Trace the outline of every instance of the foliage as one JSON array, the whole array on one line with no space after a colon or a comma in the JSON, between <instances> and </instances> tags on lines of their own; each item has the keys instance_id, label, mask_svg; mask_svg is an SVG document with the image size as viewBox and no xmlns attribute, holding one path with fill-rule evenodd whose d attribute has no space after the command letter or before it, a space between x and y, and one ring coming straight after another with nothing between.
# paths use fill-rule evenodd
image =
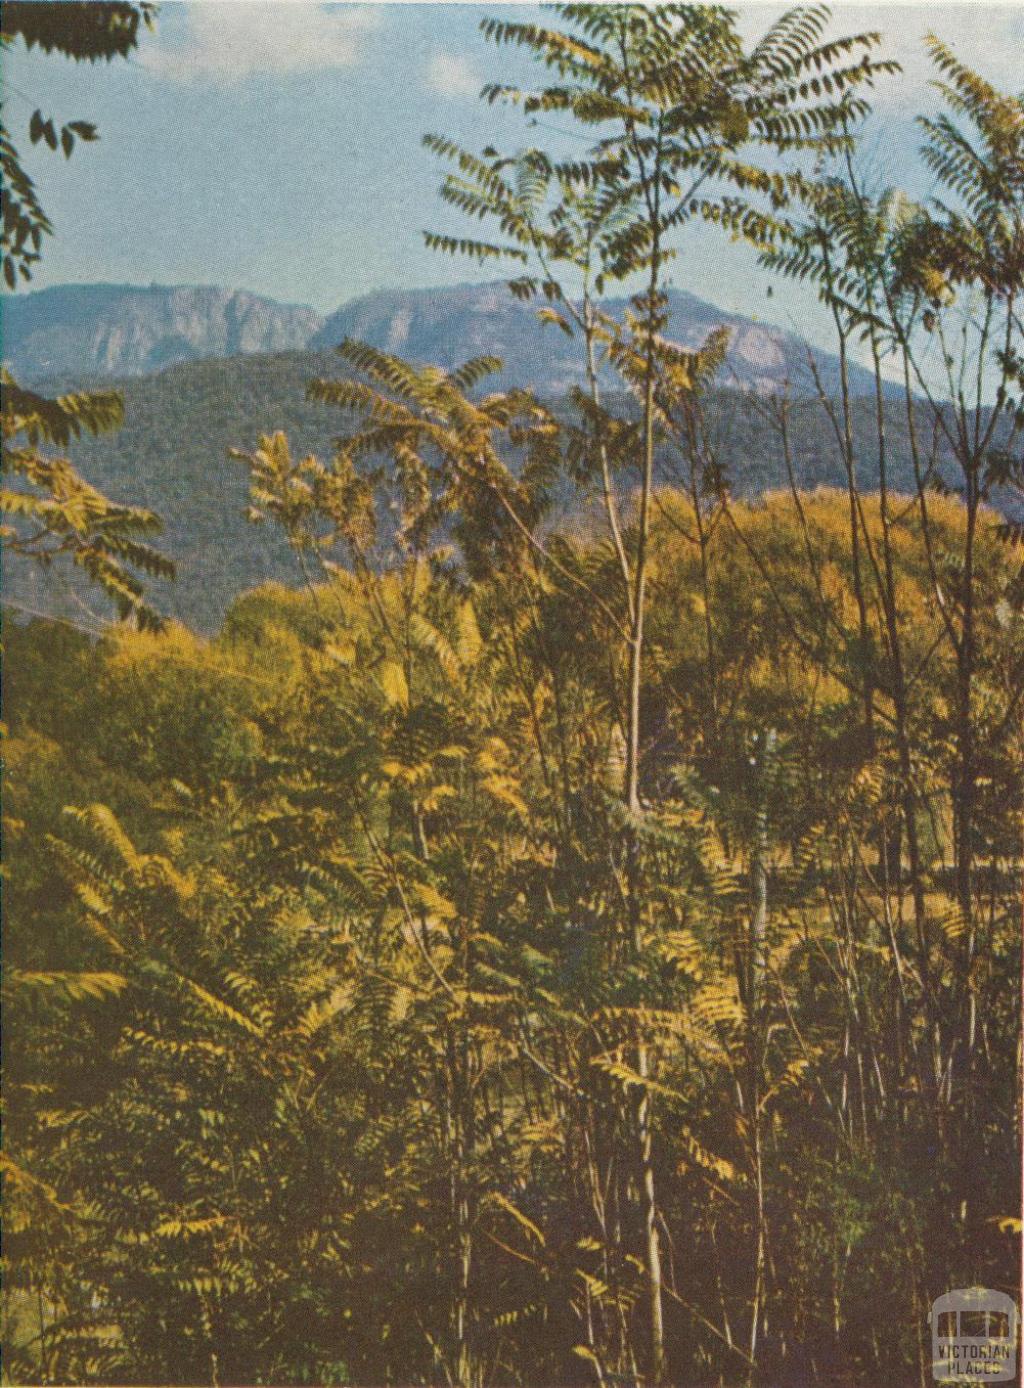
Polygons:
<instances>
[{"instance_id":1,"label":"foliage","mask_svg":"<svg viewBox=\"0 0 1024 1388\"><path fill-rule=\"evenodd\" d=\"M0 528L6 551L48 567L59 556L67 556L113 601L121 619L132 617L142 626L159 624L159 616L143 599L142 583L132 570L172 578L175 566L144 541L161 527L157 516L143 508L117 505L82 478L68 459L43 452L48 445L63 447L84 430L95 435L118 427L123 417L122 402L115 392L74 392L51 400L19 386L5 367L0 378L2 389L3 471L12 482L0 491L0 513L14 522ZM22 0L4 7L0 38L4 49L18 40L76 61L124 58L135 48L140 24L151 24L155 6L147 3L32 3ZM0 125L0 158L4 180L4 208L0 252L7 288L15 290L19 276L28 281L51 227L6 127ZM52 119L35 110L28 130L33 145L42 140L54 151L60 145L68 159L77 139L88 141L98 138L93 124L73 120L57 131Z\"/></svg>"},{"instance_id":2,"label":"foliage","mask_svg":"<svg viewBox=\"0 0 1024 1388\"><path fill-rule=\"evenodd\" d=\"M793 11L746 55L724 10L562 7L566 32L495 21L492 37L528 46L560 81L523 100L602 132L592 156L557 172L535 153L500 167L446 148L517 245L589 273L650 275L624 323L538 279L549 323L618 371L622 392L579 391L564 409L491 385L493 358L443 370L347 341L342 375L309 383L310 404L334 411L330 451L271 428L234 449L253 525L279 531L304 587L263 586L235 601L217 637L112 627L97 644L47 623L14 629L6 801L8 832L6 1337L11 1378L44 1382L638 1383L901 1383L927 1379L927 1307L950 1285L1018 1285L1021 795L1024 624L1020 536L990 505L995 438L1018 469L1008 353L995 407L904 392L910 471L904 493L891 476L882 352L914 371L908 264L952 278L950 208L908 263L905 217L864 197L847 160L856 106L840 94L872 75L874 38L821 44L822 11ZM816 401L841 467L838 488L803 488L793 452L798 405L784 394L758 405L783 465L779 490L744 499L724 459L714 386L726 335L687 350L664 334L657 189L710 167L734 189L697 206L761 239L778 270L815 275L841 341L866 330L878 368L875 410L856 427L849 389ZM991 125L985 159L1009 160L1013 111L936 46L955 98ZM986 255L953 259L995 313L1016 312L999 214L981 234ZM839 160L847 182L807 175L779 184L738 159L749 140ZM518 211L541 193L549 199L540 249ZM51 434L109 406L65 398ZM919 423L926 409L948 452L924 454ZM835 259L818 258L823 215L836 218ZM735 189L772 199L746 220Z\"/></svg>"},{"instance_id":3,"label":"foliage","mask_svg":"<svg viewBox=\"0 0 1024 1388\"><path fill-rule=\"evenodd\" d=\"M340 570L304 596L270 588L241 601L212 645L181 632L112 638L97 649L38 624L14 635L8 811L20 824L9 843L9 1159L52 1194L18 1197L25 1233L8 1233L12 1301L43 1286L42 1339L16 1351L31 1378L202 1381L466 1379L481 1359L501 1381L583 1381L638 1352L643 1288L630 1234L629 1096L642 1086L655 1094L657 1175L673 1249L666 1348L683 1373L746 1374L738 1335L750 1289L736 1274L751 1236L749 1131L734 1095L747 1013L751 739L770 717L779 739L768 799L771 846L763 1008L768 1215L773 1251L766 1372L796 1372L801 1363L859 1365L867 1380L904 1375L925 1293L950 1278L1011 1281L1011 1243L993 1223L1014 1201L1013 1080L1018 959L1007 796L1021 817L1012 726L991 743L991 949L976 982L989 1048L972 1230L960 1232L911 1062L884 1039L901 989L915 1018L921 980L910 919L885 932L874 829L899 804L884 741L872 751L860 736L852 596L842 492L802 498L832 612L824 634L798 508L785 493L736 512L748 549L719 532L711 600L723 647L716 693L730 720L717 734L707 723L699 556L686 495L662 492L656 508L649 714L661 750L647 765L643 945L636 965L613 963L617 885L602 846L616 835L616 693L583 590L534 590L499 568L469 588L443 558L399 559L380 578ZM909 510L898 550L917 665L913 719L936 839L929 879L929 926L953 990L959 935L948 870L948 753L943 732L954 668L940 653L920 530ZM1024 651L1018 615L1011 644L997 614L1012 573L990 519L983 550L986 669L993 725L1013 698L1012 667ZM874 1296L905 1308L883 1349L866 1310ZM565 541L592 583L614 560L601 545ZM646 1081L630 1061L629 1040L640 1018L653 1049ZM468 1282L461 1282L460 1209L471 1246ZM47 678L48 661L83 670L75 683ZM951 541L964 519L951 501L939 509ZM457 1364L460 1297L471 1359ZM100 793L114 809L61 814ZM60 982L67 968L82 970L76 998Z\"/></svg>"},{"instance_id":4,"label":"foliage","mask_svg":"<svg viewBox=\"0 0 1024 1388\"><path fill-rule=\"evenodd\" d=\"M140 25L151 25L156 6L148 3L33 3L29 0L18 0L5 6L0 27L0 41L5 49L20 39L30 51L35 45L45 52L56 52L73 60L93 62L127 56L136 47ZM0 127L0 152L5 188L3 226L0 241L4 279L11 290L16 288L18 278L31 279L32 266L39 260L43 236L52 234L53 227L38 200L32 179L26 172L6 124ZM36 110L31 119L28 135L33 146L42 141L55 152L59 145L67 159L71 156L77 139L89 142L98 138L95 125L75 119L56 129L54 121Z\"/></svg>"},{"instance_id":5,"label":"foliage","mask_svg":"<svg viewBox=\"0 0 1024 1388\"><path fill-rule=\"evenodd\" d=\"M326 352L246 357L182 364L154 375L115 383L124 401L124 423L116 433L76 441L76 464L104 494L122 503L134 501L159 514L164 523L162 547L175 559L176 577L173 585L154 578L147 585L151 603L163 613L210 635L218 629L234 598L265 581L302 582L301 568L279 532L266 526L254 531L245 521L247 485L243 471L223 461L230 447L256 448L261 435L284 431L294 452L329 457L339 421L316 403L304 399L307 380L337 373L338 357ZM721 462L736 495L744 498L788 485L785 458L762 401L717 384L707 396L706 413ZM794 473L801 488L838 484L846 480L841 456L832 439L827 414L817 400L795 400L789 430ZM41 612L77 620L81 610L75 599L89 600L87 588L67 587L60 573L11 564L6 578L9 600ZM905 413L896 403L886 402L893 488L906 493L914 489L914 472ZM869 398L854 400L854 431L861 446L858 473L863 486L871 486L870 445L874 406ZM554 482L556 514L585 513L592 500L580 507L575 486L562 474ZM656 472L663 484L680 481L679 462L671 448L660 446ZM544 401L560 419L570 417L570 404L554 395ZM607 394L605 404L630 410L632 406ZM940 461L944 476L956 476L945 453ZM212 549L220 558L212 573L207 558ZM71 390L71 382L39 388Z\"/></svg>"},{"instance_id":6,"label":"foliage","mask_svg":"<svg viewBox=\"0 0 1024 1388\"><path fill-rule=\"evenodd\" d=\"M50 400L20 387L3 369L3 468L14 484L0 489L0 512L9 519L0 530L6 551L48 567L59 556L67 556L114 602L121 618L134 617L140 625L159 625L159 616L144 602L142 585L131 569L166 578L174 577L175 565L144 541L162 528L158 516L144 508L115 504L81 477L67 458L44 452L39 445L64 446L84 430L97 434L120 426L123 404L116 392L73 393Z\"/></svg>"}]
</instances>

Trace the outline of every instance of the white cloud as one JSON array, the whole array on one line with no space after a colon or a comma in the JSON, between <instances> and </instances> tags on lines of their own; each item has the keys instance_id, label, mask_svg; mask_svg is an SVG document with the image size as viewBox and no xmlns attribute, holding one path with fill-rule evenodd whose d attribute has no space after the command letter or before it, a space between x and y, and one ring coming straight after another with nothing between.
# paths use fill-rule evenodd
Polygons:
<instances>
[{"instance_id":1,"label":"white cloud","mask_svg":"<svg viewBox=\"0 0 1024 1388\"><path fill-rule=\"evenodd\" d=\"M868 94L873 106L882 111L910 114L939 102L929 83L939 75L925 49L925 35L932 31L948 43L959 59L1003 90L1016 91L1021 87L1021 52L1024 41L1024 9L1019 0L898 0L871 0L866 4L840 0L832 5L832 17L825 34L830 37L876 29L882 33L882 45L873 52L875 57L896 58L903 70L901 74L881 79ZM749 42L760 35L783 11L783 7L744 3L739 8L741 30Z\"/></svg>"},{"instance_id":2,"label":"white cloud","mask_svg":"<svg viewBox=\"0 0 1024 1388\"><path fill-rule=\"evenodd\" d=\"M164 7L162 15L173 20L156 42L149 42L140 49L141 60L160 76L179 81L198 79L231 82L256 74L285 75L318 72L351 66L361 58L366 35L379 24L379 10L369 6L312 4L305 0L275 0L275 4L236 0L195 0L191 3Z\"/></svg>"},{"instance_id":3,"label":"white cloud","mask_svg":"<svg viewBox=\"0 0 1024 1388\"><path fill-rule=\"evenodd\" d=\"M432 90L446 97L477 97L483 84L482 80L470 62L463 56L451 53L437 52L430 59L427 70L427 83Z\"/></svg>"}]
</instances>

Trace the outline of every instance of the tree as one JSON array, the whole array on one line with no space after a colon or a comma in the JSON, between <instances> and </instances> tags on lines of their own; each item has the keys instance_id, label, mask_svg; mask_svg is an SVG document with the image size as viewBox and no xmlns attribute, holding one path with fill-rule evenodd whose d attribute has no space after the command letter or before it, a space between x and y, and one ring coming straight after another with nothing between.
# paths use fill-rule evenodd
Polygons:
<instances>
[{"instance_id":1,"label":"tree","mask_svg":"<svg viewBox=\"0 0 1024 1388\"><path fill-rule=\"evenodd\" d=\"M843 668L844 636L822 631L817 577L806 562L806 523L837 622L857 632L843 493L735 504L708 557L713 607L729 638L719 649L720 694L734 739L713 765L701 763L703 584L688 497L661 491L652 532L650 715L661 729L665 774L646 812L644 948L635 964L617 926L622 903L610 859L622 781L606 641L582 589L535 587L527 542L469 586L439 537L416 568L382 537L370 555L388 572L322 569L311 593L269 589L242 598L218 640L121 630L76 658L77 681L55 679L45 661L74 659L36 627L17 635L7 812L22 824L10 842L8 980L18 991L8 1065L9 1159L50 1187L62 1211L39 1208L7 1248L9 1301L28 1312L25 1288L44 1288L43 1346L14 1337L26 1378L139 1378L254 1379L477 1381L496 1359L511 1380L591 1382L640 1367L650 1332L637 1220L636 1037L641 1024L650 1064L652 1158L665 1236L665 1340L675 1372L742 1382L752 1370L781 1383L814 1362L855 1370L867 1384L909 1376L922 1295L944 1274L953 1211L919 1179L925 1169L941 1191L951 1172L933 1143L901 1037L899 993L916 985L884 928L874 826L890 805L885 746L865 747L859 686ZM990 940L974 978L990 1063L973 1139L980 1152L972 1249L952 1257L950 1275L1009 1280L1014 1247L993 1223L1012 1199L1017 901L1012 873L993 882ZM943 711L956 675L934 603L915 509L893 536L912 665L915 757L942 790ZM615 575L614 550L578 534L545 541L601 592ZM986 667L1007 662L998 708L1010 707L1024 636L987 617L978 630ZM977 556L986 614L1014 571L992 518L983 519ZM750 1355L758 1213L753 1095L759 1104L765 1256L755 1356ZM949 547L964 531L956 501L934 500L934 542ZM761 958L751 949L752 868L768 887ZM274 483L267 439L255 461L254 502L269 515ZM1012 785L1016 755L1011 724L991 747L993 773ZM869 1308L883 1295L899 1308L900 1334L878 1338ZM753 735L776 729L769 776L747 765ZM951 977L961 937L950 914L940 960ZM882 539L878 499L862 498L871 543ZM955 901L949 885L929 884L937 921ZM341 562L343 540L320 551L329 566ZM381 520L394 496L381 478Z\"/></svg>"},{"instance_id":2,"label":"tree","mask_svg":"<svg viewBox=\"0 0 1024 1388\"><path fill-rule=\"evenodd\" d=\"M671 227L661 234L650 203L677 196L644 174L694 120L694 177L732 129L713 96L687 73L713 52L726 70L731 22L718 11L565 10L566 32L499 25L493 32L541 47L560 81L535 98L599 123L593 149L575 165L532 150L507 161L431 144L455 162L445 196L502 226L519 291L581 343L588 389L556 407L519 390L491 391L486 357L447 371L343 343L340 377L308 385L347 420L328 455L304 454L281 431L234 456L249 471L249 520L277 527L295 553L306 588L268 586L239 598L215 640L117 627L95 646L43 627L20 629L7 699L10 882L6 983L17 1020L7 1062L9 1192L5 1312L12 1365L38 1381L653 1383L925 1382L930 1299L950 1284L1016 1285L1019 1223L1021 730L1024 667L1017 533L984 501L904 494L892 474L884 354L908 361L937 336L955 262L969 257L949 211L866 197L847 103L803 129L817 157L832 151L839 175L742 174L721 188L710 172L687 215L724 219L757 239L777 269L813 273L849 346L862 334L876 367L876 395L744 402L777 426L781 491L737 500L709 398L727 344L718 333L684 351L656 325ZM798 68L792 101L831 96L821 14L798 11L753 50L746 73ZM976 421L964 402L937 395L925 363L908 424L923 478L956 478L957 454L922 443ZM974 798L971 917L945 860L964 768L962 717L971 721ZM847 485L809 492L799 485L796 422L829 427ZM599 300L606 284L638 262L645 275L624 323ZM1005 206L974 242L975 263L1012 263ZM962 700L963 555L970 550L974 650L969 698ZM1016 115L982 91L1010 179ZM640 712L633 774L629 749L634 657L640 645ZM687 99L674 124L654 78L682 84ZM619 396L597 389L602 353L621 375ZM1016 444L1014 404L993 436Z\"/></svg>"},{"instance_id":3,"label":"tree","mask_svg":"<svg viewBox=\"0 0 1024 1388\"><path fill-rule=\"evenodd\" d=\"M897 189L870 196L851 157L808 193L809 220L788 230L764 261L792 277L814 281L834 318L842 347L858 336L871 351L876 383L874 446L883 525L880 545L874 546L863 525L855 472L848 391L833 424L851 477L851 532L866 559L861 594L876 593L886 616L878 655L862 637L865 704L871 724L874 695L892 701L902 820L928 1039L923 1079L938 1143L964 1151L974 1114L977 1015L971 970L978 966L978 899L973 880L979 838L979 691L986 687L976 661L976 547L983 510L1021 491L1021 321L1019 313L1024 235L1024 110L1018 97L1003 94L956 59L949 47L932 35L927 42L946 109L935 118L921 117L923 159L938 183L929 206L912 203ZM928 909L929 863L921 842L927 803L914 753L913 666L908 660L894 545L904 501L893 496L884 397L886 364L898 370L914 466L915 504L919 511L935 607L943 622L938 638L954 656L956 675L950 715L951 771L947 802L961 941L951 997L941 1001L943 964L936 960L935 924ZM935 538L932 521L935 495L953 492L963 500L967 524L951 547ZM971 1177L960 1177L962 1223L969 1221ZM886 872L901 872L898 843ZM1012 522L1002 531L1012 546L1020 537ZM953 1131L943 1110L959 1110ZM980 714L990 737L995 727Z\"/></svg>"},{"instance_id":4,"label":"tree","mask_svg":"<svg viewBox=\"0 0 1024 1388\"><path fill-rule=\"evenodd\" d=\"M5 7L0 26L0 44L7 49L20 39L28 49L38 46L44 53L56 52L73 60L93 62L127 56L137 45L140 25L152 26L156 5L144 3L34 3L30 0L16 0ZM16 289L18 276L29 281L33 266L40 258L43 238L54 230L36 195L34 185L24 168L7 124L0 124L0 156L5 185L3 224L0 241L4 277L10 290ZM91 141L97 138L96 126L76 119L58 127L37 108L30 121L29 137L33 145L43 141L53 152L60 148L69 159L78 140Z\"/></svg>"},{"instance_id":5,"label":"tree","mask_svg":"<svg viewBox=\"0 0 1024 1388\"><path fill-rule=\"evenodd\" d=\"M75 393L52 400L21 387L5 369L2 376L3 470L13 482L0 491L0 512L11 520L1 530L8 552L47 566L64 554L112 599L121 618L133 617L142 625L159 623L159 617L143 600L141 583L132 570L173 577L174 565L145 542L160 529L159 519L149 511L112 502L81 478L68 459L43 452L39 445L64 447L84 430L96 434L119 426L122 416L121 398L112 392ZM0 37L5 48L19 41L81 62L126 57L137 45L140 24L151 25L156 7L143 3L33 3L17 0L4 8ZM6 127L0 125L0 155L5 187L0 253L8 288L31 279L32 269L42 254L43 237L54 231ZM92 124L72 120L59 129L37 109L32 116L28 133L33 144L41 141L70 158L77 139L94 140L98 136Z\"/></svg>"},{"instance_id":6,"label":"tree","mask_svg":"<svg viewBox=\"0 0 1024 1388\"><path fill-rule=\"evenodd\" d=\"M856 88L895 66L872 57L878 33L822 42L827 9L793 9L746 53L731 13L713 7L563 6L557 11L568 28L550 29L517 21L485 20L484 32L497 43L519 45L558 76L556 82L533 93L496 85L484 94L533 112L564 112L600 137L582 160L560 165L537 150L509 160L488 151L480 159L434 136L427 143L459 169L442 185L442 195L462 212L496 221L506 241L499 244L436 235L428 240L444 251L538 264L542 278L522 278L512 286L524 298L541 291L560 308L540 310L543 318L583 338L590 389L588 462L600 469L608 529L619 559L626 657L624 686L625 806L633 826L626 833L627 932L640 944L640 848L636 825L641 817L642 717L649 544L657 440L665 432L667 401L676 393L690 396L724 354L724 338L713 339L702 354L674 352L661 341L665 326L663 286L674 232L696 217L758 242L773 236L778 209L803 186L802 177L766 167L768 155L835 152L848 143L847 122L867 108ZM650 1162L650 1095L641 1082L636 1119L644 1193L645 1257L649 1282L652 1379L659 1383L664 1372L663 1319L657 1208ZM601 341L641 411L636 425L615 428L597 399L594 351ZM611 283L645 280L624 325L610 323L591 299ZM637 470L638 482L629 551L609 470L614 465ZM583 301L578 309L556 274L560 265L582 279ZM736 196L752 189L764 197L758 210ZM642 1042L637 1050L637 1073L647 1081L646 1053Z\"/></svg>"}]
</instances>

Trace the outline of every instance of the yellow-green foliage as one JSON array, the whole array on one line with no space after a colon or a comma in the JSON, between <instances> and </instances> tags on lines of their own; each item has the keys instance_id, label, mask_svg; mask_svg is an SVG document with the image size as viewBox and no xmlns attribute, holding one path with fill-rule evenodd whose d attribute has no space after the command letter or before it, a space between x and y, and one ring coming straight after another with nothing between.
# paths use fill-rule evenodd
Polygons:
<instances>
[{"instance_id":1,"label":"yellow-green foliage","mask_svg":"<svg viewBox=\"0 0 1024 1388\"><path fill-rule=\"evenodd\" d=\"M267 585L237 600L219 636L115 629L94 645L45 624L12 631L7 774L5 1371L13 1381L422 1384L924 1382L927 1305L949 1285L1018 1285L1022 605L1020 531L993 508L1021 478L1013 323L1019 275L1020 109L933 44L948 106L982 141L968 151L947 118L924 125L939 183L960 204L927 213L835 180L775 171L780 156L849 154L862 83L889 70L873 33L828 41L822 8L788 12L748 52L729 12L710 7L565 6L561 28L488 20L491 38L527 49L554 80L535 93L496 88L488 96L571 121L600 142L566 165L534 149L510 159L430 141L454 169L441 190L451 207L498 224L502 243L439 236L437 245L523 266L513 292L547 298L546 321L616 367L625 398L578 392L563 419L522 391L487 392L491 357L443 372L349 341L344 380L312 382L310 397L348 416L332 457L303 456L277 431L246 452L252 521L281 529L307 580L301 593ZM760 403L777 431L791 489L738 504L704 410L726 337L692 350L664 340L665 241L691 216L752 239L775 268L816 282L845 346L862 333L879 369L884 348L904 367L914 492L894 493L879 407L873 485L865 489L846 398L820 401L849 490L800 492L792 467L788 396ZM14 391L7 440L47 548L68 549L138 618L145 615L123 564L155 563L131 535L150 518L117 510L34 452L38 438L100 422L111 401L30 402ZM935 400L913 354L968 289L987 306L959 379L996 370L996 403ZM623 325L611 322L593 296L638 270L648 276ZM963 500L919 440L922 417L942 436ZM577 493L577 523L560 523L554 503L566 484ZM582 302L561 290L562 271L587 282Z\"/></svg>"},{"instance_id":2,"label":"yellow-green foliage","mask_svg":"<svg viewBox=\"0 0 1024 1388\"><path fill-rule=\"evenodd\" d=\"M908 1061L865 1040L873 1078L849 1072L850 1002L837 977L852 969L861 1005L882 1017L901 987L914 1007L920 985L907 907L879 894L879 837L896 801L883 711L874 749L860 735L844 497L777 495L735 511L735 531L716 535L711 586L701 585L686 497L660 492L654 543L650 708L664 732L643 842L640 966L624 967L621 887L609 849L620 832L607 778L617 714L601 636L578 589L533 588L514 570L468 589L411 557L382 578L333 575L307 594L265 588L240 601L213 643L181 630L112 636L89 657L88 689L50 691L65 709L48 740L31 729L46 709L9 701L13 887L7 984L18 1036L9 1058L16 1235L12 1275L45 1279L48 1361L70 1375L190 1365L194 1376L278 1374L306 1357L360 1376L432 1375L458 1284L460 1238L472 1239L477 1345L506 1346L530 1381L558 1362L558 1339L523 1331L557 1309L592 1318L601 1363L629 1350L620 1328L642 1325L643 1279L627 1234L613 1232L596 1194L630 1208L627 1117L641 1092L654 1104L665 1218L707 1261L688 1286L712 1310L715 1247L743 1256L753 1180L750 1113L734 1104L750 1022L750 737L770 719L780 738L770 808L771 904L764 949L763 1066L759 1104L772 1136L771 1196L788 1275L818 1286L818 1255L783 1231L790 1206L815 1195L826 1152L849 1213L814 1205L823 1238L847 1240L865 1278L903 1265L907 1249L862 1241L885 1215L883 1188L925 1118ZM906 508L895 543L915 684L913 717L932 833L928 905L933 963L953 989L964 936L948 894L943 736L950 657L939 648L914 508ZM1015 566L987 519L979 577L983 661L996 720L1014 691L999 679L1005 636L997 611ZM1008 899L972 977L995 1046L1014 1034L1003 988L1017 966ZM135 827L99 805L61 816L63 766L90 765ZM67 894L32 907L21 844L46 832ZM718 723L704 722L706 601L717 646ZM955 545L963 514L949 501L934 508L936 543ZM70 1268L85 1269L103 1312L85 1316ZM1010 1199L1000 1158L989 1169L993 1208ZM722 1265L729 1307L738 1316L745 1292ZM595 583L609 556L573 551ZM1014 750L991 742L995 786ZM46 927L30 949L24 929L29 908ZM650 1069L639 1074L632 1042L647 1036ZM48 633L36 627L20 638L46 656ZM323 1310L293 1321L298 1294ZM870 534L877 535L877 504L865 498ZM25 776L49 789L26 800ZM892 917L903 973L883 921ZM71 960L57 943L77 934Z\"/></svg>"}]
</instances>

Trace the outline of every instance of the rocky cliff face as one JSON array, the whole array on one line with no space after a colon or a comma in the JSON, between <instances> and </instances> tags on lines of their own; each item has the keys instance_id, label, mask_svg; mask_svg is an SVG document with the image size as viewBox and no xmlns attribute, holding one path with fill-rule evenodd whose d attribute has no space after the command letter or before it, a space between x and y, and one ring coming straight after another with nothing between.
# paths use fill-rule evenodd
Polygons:
<instances>
[{"instance_id":1,"label":"rocky cliff face","mask_svg":"<svg viewBox=\"0 0 1024 1388\"><path fill-rule=\"evenodd\" d=\"M6 298L3 305L3 359L18 378L29 379L73 374L123 376L147 374L174 363L208 357L274 352L305 347L323 323L322 315L309 308L286 305L243 291L194 286L137 288L128 286L64 286Z\"/></svg>"},{"instance_id":2,"label":"rocky cliff face","mask_svg":"<svg viewBox=\"0 0 1024 1388\"><path fill-rule=\"evenodd\" d=\"M377 292L349 302L328 318L309 344L318 348L333 347L348 336L415 361L451 368L476 355L493 354L504 360L504 371L493 379L493 387L528 386L546 395L560 395L572 384L584 384L580 347L556 327L538 322L537 303L524 303L512 297L504 282L426 290ZM670 290L667 337L688 348L700 347L713 327L724 325L732 330L729 355L720 382L764 395L788 381L805 391L812 386L807 344L799 337L774 326L722 310L686 291ZM827 353L813 353L823 384L831 390L838 382L838 361ZM853 365L851 379L855 392L870 392L870 374ZM624 313L626 299L608 300L604 306L618 318ZM622 385L612 371L602 370L603 386L613 389Z\"/></svg>"},{"instance_id":3,"label":"rocky cliff face","mask_svg":"<svg viewBox=\"0 0 1024 1388\"><path fill-rule=\"evenodd\" d=\"M347 336L415 361L450 368L478 355L496 355L504 360L504 370L491 380L491 388L528 387L551 399L584 380L579 343L569 340L557 327L537 321L537 304L515 300L504 281L405 291L379 291L348 302L327 318L308 308L285 305L247 292L208 287L61 286L31 294L6 297L3 304L3 358L20 380L143 376L183 361L334 347ZM671 290L667 336L685 346L697 348L716 325L728 326L733 336L720 383L764 394L789 381L800 391L812 389L807 344L798 336L757 320L724 311L688 292ZM827 353L813 353L822 384L832 391L838 382L838 361ZM870 393L872 383L867 371L851 366L854 393ZM605 389L622 385L607 367L601 372ZM605 306L620 317L627 302L617 298Z\"/></svg>"}]
</instances>

